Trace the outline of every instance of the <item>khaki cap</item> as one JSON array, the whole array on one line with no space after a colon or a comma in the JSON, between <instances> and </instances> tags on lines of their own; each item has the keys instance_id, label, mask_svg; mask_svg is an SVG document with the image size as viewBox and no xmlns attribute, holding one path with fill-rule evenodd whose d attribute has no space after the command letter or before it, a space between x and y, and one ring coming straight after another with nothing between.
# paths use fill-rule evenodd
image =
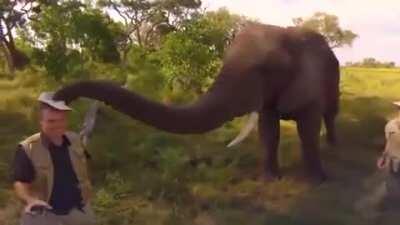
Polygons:
<instances>
[{"instance_id":1,"label":"khaki cap","mask_svg":"<svg viewBox=\"0 0 400 225\"><path fill-rule=\"evenodd\" d=\"M56 109L64 111L69 111L73 109L66 105L64 101L57 101L53 100L54 92L42 92L38 98L38 101L49 105L50 106Z\"/></svg>"}]
</instances>

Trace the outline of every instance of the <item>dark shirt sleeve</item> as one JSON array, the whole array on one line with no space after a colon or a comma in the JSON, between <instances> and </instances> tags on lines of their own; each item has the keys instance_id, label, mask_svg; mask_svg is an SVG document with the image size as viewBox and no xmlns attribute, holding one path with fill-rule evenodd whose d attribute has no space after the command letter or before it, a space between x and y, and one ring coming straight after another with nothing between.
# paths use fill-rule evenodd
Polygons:
<instances>
[{"instance_id":1,"label":"dark shirt sleeve","mask_svg":"<svg viewBox=\"0 0 400 225\"><path fill-rule=\"evenodd\" d=\"M19 181L22 182L26 183L30 183L34 180L35 173L33 165L31 161L28 157L26 153L21 145L19 145L15 154L15 156L13 164L13 169L12 178L13 182Z\"/></svg>"}]
</instances>

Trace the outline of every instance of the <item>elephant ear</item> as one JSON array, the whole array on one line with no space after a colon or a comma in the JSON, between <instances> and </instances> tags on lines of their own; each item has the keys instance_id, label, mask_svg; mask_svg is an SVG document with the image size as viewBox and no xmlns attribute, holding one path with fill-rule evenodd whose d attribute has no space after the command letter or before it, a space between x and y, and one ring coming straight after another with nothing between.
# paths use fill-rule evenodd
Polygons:
<instances>
[{"instance_id":1,"label":"elephant ear","mask_svg":"<svg viewBox=\"0 0 400 225\"><path fill-rule=\"evenodd\" d=\"M312 50L305 47L299 54L296 58L298 59L295 66L293 79L291 82L283 92L279 98L277 106L279 112L285 113L289 113L294 111L318 99L322 93L321 87L324 74L323 73L323 67L321 57L316 54L312 52Z\"/></svg>"}]
</instances>

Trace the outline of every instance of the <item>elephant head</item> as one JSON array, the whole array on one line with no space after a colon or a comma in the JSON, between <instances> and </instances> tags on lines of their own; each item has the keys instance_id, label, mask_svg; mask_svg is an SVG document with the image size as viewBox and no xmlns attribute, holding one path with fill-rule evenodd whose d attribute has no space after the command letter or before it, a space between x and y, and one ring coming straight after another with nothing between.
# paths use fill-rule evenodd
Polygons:
<instances>
[{"instance_id":1,"label":"elephant head","mask_svg":"<svg viewBox=\"0 0 400 225\"><path fill-rule=\"evenodd\" d=\"M275 26L252 23L239 32L224 56L223 65L215 81L207 93L191 104L182 106L167 105L152 101L107 81L83 81L69 85L56 92L55 99L70 102L79 97L86 97L99 100L113 107L114 109L162 130L175 133L200 133L209 131L236 117L252 112L260 112L259 123L264 123L266 115L276 119L285 118L298 119L309 111L315 111L320 119L328 107L336 116L338 89L338 63L333 53L322 36L313 32L305 31L295 28L283 28ZM276 131L269 129L267 124L265 130L268 134L262 135L262 139L276 139ZM265 148L269 151L277 148L276 144L265 143ZM322 170L318 163L313 162L312 170ZM265 170L271 170L276 177L275 162L271 160L272 168ZM313 136L317 135L314 130Z\"/></svg>"}]
</instances>

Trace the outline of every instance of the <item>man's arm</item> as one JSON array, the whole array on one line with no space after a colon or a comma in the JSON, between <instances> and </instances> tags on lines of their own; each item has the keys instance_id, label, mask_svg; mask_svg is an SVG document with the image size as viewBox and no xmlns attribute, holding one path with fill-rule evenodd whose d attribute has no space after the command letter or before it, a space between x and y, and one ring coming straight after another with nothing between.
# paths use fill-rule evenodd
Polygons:
<instances>
[{"instance_id":1,"label":"man's arm","mask_svg":"<svg viewBox=\"0 0 400 225\"><path fill-rule=\"evenodd\" d=\"M37 197L33 196L31 192L31 184L18 181L15 181L14 184L14 190L18 198L25 202L27 205L35 200L37 200Z\"/></svg>"},{"instance_id":2,"label":"man's arm","mask_svg":"<svg viewBox=\"0 0 400 225\"><path fill-rule=\"evenodd\" d=\"M35 174L33 166L31 161L26 154L22 146L18 146L15 156L14 161L13 170L14 190L18 198L22 200L26 205L25 212L30 213L32 206L39 205L44 206L48 208L51 208L47 203L38 199L37 196L34 196L31 191L31 183L34 179Z\"/></svg>"},{"instance_id":3,"label":"man's arm","mask_svg":"<svg viewBox=\"0 0 400 225\"><path fill-rule=\"evenodd\" d=\"M381 155L377 160L377 165L378 169L383 169L385 168L387 163L388 163L388 156L389 140L394 133L398 132L397 123L396 124L394 120L390 120L385 126L385 143L384 150Z\"/></svg>"},{"instance_id":4,"label":"man's arm","mask_svg":"<svg viewBox=\"0 0 400 225\"><path fill-rule=\"evenodd\" d=\"M384 169L387 163L388 163L387 158L387 154L385 150L380 157L379 157L377 161L377 165L378 169Z\"/></svg>"},{"instance_id":5,"label":"man's arm","mask_svg":"<svg viewBox=\"0 0 400 225\"><path fill-rule=\"evenodd\" d=\"M35 206L42 206L48 209L51 209L51 206L46 202L39 199L35 196L31 194L31 187L30 189L31 184L18 181L14 182L14 189L16 194L18 198L25 202L25 210L24 208L25 213L35 213L33 212L32 211L32 207Z\"/></svg>"}]
</instances>

